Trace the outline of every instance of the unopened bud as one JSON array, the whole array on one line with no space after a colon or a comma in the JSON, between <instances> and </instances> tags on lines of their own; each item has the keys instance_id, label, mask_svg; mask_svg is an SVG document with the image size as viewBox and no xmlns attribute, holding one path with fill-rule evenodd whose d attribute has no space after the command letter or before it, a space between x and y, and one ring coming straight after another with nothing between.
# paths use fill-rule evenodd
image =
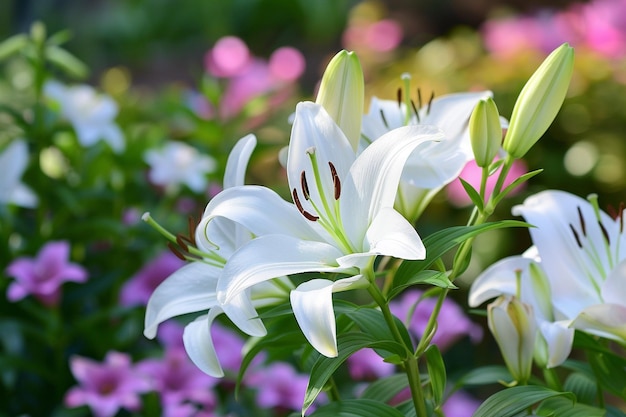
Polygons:
<instances>
[{"instance_id":1,"label":"unopened bud","mask_svg":"<svg viewBox=\"0 0 626 417\"><path fill-rule=\"evenodd\" d=\"M502 129L497 106L490 96L478 102L471 115L469 122L469 131L472 148L475 158L476 164L480 167L487 167L493 160L501 146L502 136Z\"/></svg>"}]
</instances>

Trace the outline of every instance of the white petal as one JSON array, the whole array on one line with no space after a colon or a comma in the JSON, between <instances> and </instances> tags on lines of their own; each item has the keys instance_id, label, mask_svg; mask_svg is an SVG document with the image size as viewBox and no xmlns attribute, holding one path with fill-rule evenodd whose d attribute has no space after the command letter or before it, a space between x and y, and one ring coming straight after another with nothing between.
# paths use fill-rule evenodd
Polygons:
<instances>
[{"instance_id":1,"label":"white petal","mask_svg":"<svg viewBox=\"0 0 626 417\"><path fill-rule=\"evenodd\" d=\"M106 141L114 152L118 153L122 152L125 148L125 143L123 134L120 128L114 123L110 123L103 126L100 134L102 139Z\"/></svg>"},{"instance_id":2,"label":"white petal","mask_svg":"<svg viewBox=\"0 0 626 417\"><path fill-rule=\"evenodd\" d=\"M469 291L468 304L472 307L477 307L486 301L501 295L516 295L517 289L517 282L516 271L526 271L531 260L520 256L513 256L501 260L488 267L472 284Z\"/></svg>"},{"instance_id":3,"label":"white petal","mask_svg":"<svg viewBox=\"0 0 626 417\"><path fill-rule=\"evenodd\" d=\"M430 189L438 189L448 184L459 176L467 162L466 154L461 149L455 142L446 139L440 142L434 142L424 146L421 146L413 152L407 161L401 177L403 182L410 184L416 187Z\"/></svg>"},{"instance_id":4,"label":"white petal","mask_svg":"<svg viewBox=\"0 0 626 417\"><path fill-rule=\"evenodd\" d=\"M225 170L223 184L224 188L227 188L244 185L246 169L251 155L257 143L256 138L253 134L249 134L238 141L231 151L228 158Z\"/></svg>"},{"instance_id":5,"label":"white petal","mask_svg":"<svg viewBox=\"0 0 626 417\"><path fill-rule=\"evenodd\" d=\"M354 243L360 243L365 236L365 232L382 207L393 207L401 174L407 159L413 150L423 143L441 139L443 134L432 127L418 126L408 126L396 129L379 138L362 153L353 164L342 188L340 202L343 225L348 235Z\"/></svg>"},{"instance_id":6,"label":"white petal","mask_svg":"<svg viewBox=\"0 0 626 417\"><path fill-rule=\"evenodd\" d=\"M473 159L473 154L469 140L468 127L469 119L474 108L480 99L491 97L493 95L490 91L459 93L446 95L435 98L429 106L424 106L420 111L420 119L422 124L434 125L440 128L444 133L447 140L458 142L458 147L464 152L468 159Z\"/></svg>"},{"instance_id":7,"label":"white petal","mask_svg":"<svg viewBox=\"0 0 626 417\"><path fill-rule=\"evenodd\" d=\"M183 334L183 341L185 349L189 357L197 367L208 375L219 378L223 377L224 373L217 356L210 331L210 327L215 317L222 312L220 308L216 307L211 310L208 315L203 315L192 322L186 325Z\"/></svg>"},{"instance_id":8,"label":"white petal","mask_svg":"<svg viewBox=\"0 0 626 417\"><path fill-rule=\"evenodd\" d=\"M226 265L217 287L218 299L222 304L228 303L234 296L259 283L270 279L287 275L305 272L326 272L342 270L335 260L343 254L336 248L326 243L301 240L291 236L283 235L267 235L256 238L242 247L231 256Z\"/></svg>"},{"instance_id":9,"label":"white petal","mask_svg":"<svg viewBox=\"0 0 626 417\"><path fill-rule=\"evenodd\" d=\"M385 207L379 211L378 215L373 220L366 234L366 238L363 246L371 252L381 255L391 256L402 259L417 260L425 258L426 250L418 234L411 224L395 210L389 207Z\"/></svg>"},{"instance_id":10,"label":"white petal","mask_svg":"<svg viewBox=\"0 0 626 417\"><path fill-rule=\"evenodd\" d=\"M29 157L27 144L24 140L16 139L9 144L0 155L0 165L2 168L2 174L0 177L0 200L9 200L8 196L13 193L13 190L20 182L22 175L27 167Z\"/></svg>"},{"instance_id":11,"label":"white petal","mask_svg":"<svg viewBox=\"0 0 626 417\"><path fill-rule=\"evenodd\" d=\"M572 324L572 327L594 334L616 340L622 343L626 342L626 306L622 304L623 305L605 303L607 304L599 304L587 307L576 317Z\"/></svg>"},{"instance_id":12,"label":"white petal","mask_svg":"<svg viewBox=\"0 0 626 417\"><path fill-rule=\"evenodd\" d=\"M590 258L586 250L580 248L572 228L577 230L578 239L587 249L594 247L605 272L609 270L609 264L604 247L604 238L601 230L597 223L593 207L588 201L574 195L560 191L545 191L527 198L522 205L515 206L512 211L516 215L522 215L526 221L537 227L530 228L531 237L542 259L542 265L551 282L554 306L572 320L584 307L602 302L599 291L603 275L597 268L597 263ZM604 225L608 227L614 222L605 213L601 213ZM578 213L579 207L585 222L585 234Z\"/></svg>"},{"instance_id":13,"label":"white petal","mask_svg":"<svg viewBox=\"0 0 626 417\"><path fill-rule=\"evenodd\" d=\"M604 302L617 304L626 305L626 259L624 259L613 269L602 285L601 291Z\"/></svg>"},{"instance_id":14,"label":"white petal","mask_svg":"<svg viewBox=\"0 0 626 417\"><path fill-rule=\"evenodd\" d=\"M336 281L332 281L324 279L314 279L301 284L291 292L291 305L297 321L303 333L311 345L322 354L328 357L337 357L336 324L332 300L332 293L363 286L363 276L356 276Z\"/></svg>"},{"instance_id":15,"label":"white petal","mask_svg":"<svg viewBox=\"0 0 626 417\"><path fill-rule=\"evenodd\" d=\"M311 102L299 102L297 107L289 145L287 168L290 192L296 191L305 210L314 213L311 203L304 198L302 183L303 171L306 178L311 201L321 202L321 195L328 201L334 201L334 194L335 190L329 162L333 164L340 179L345 178L356 156L347 138L331 117L322 106ZM314 152L317 161L321 190L318 187L315 180L316 176L311 161L310 152Z\"/></svg>"},{"instance_id":16,"label":"white petal","mask_svg":"<svg viewBox=\"0 0 626 417\"><path fill-rule=\"evenodd\" d=\"M405 125L405 111L406 107L404 103L399 106L397 101L387 100L381 100L376 97L372 97L369 110L367 114L363 116L362 125L362 135L371 143L389 131Z\"/></svg>"},{"instance_id":17,"label":"white petal","mask_svg":"<svg viewBox=\"0 0 626 417\"><path fill-rule=\"evenodd\" d=\"M268 234L284 234L296 236L305 239L319 239L319 237L308 224L308 220L304 218L293 204L287 202L269 188L249 185L225 189L212 199L205 210L203 218L196 231L196 241L201 248L214 248L213 242L205 227L213 218L220 217L236 222L255 235L260 236Z\"/></svg>"},{"instance_id":18,"label":"white petal","mask_svg":"<svg viewBox=\"0 0 626 417\"><path fill-rule=\"evenodd\" d=\"M145 318L144 335L149 338L154 338L159 324L167 319L184 314L201 311L205 311L217 304L216 293L217 282L221 269L201 262L193 262L184 266L165 279L155 290L148 301Z\"/></svg>"},{"instance_id":19,"label":"white petal","mask_svg":"<svg viewBox=\"0 0 626 417\"><path fill-rule=\"evenodd\" d=\"M256 336L258 337L265 336L267 332L254 307L250 299L249 290L235 294L227 303L220 305L224 312L239 329L251 336Z\"/></svg>"},{"instance_id":20,"label":"white petal","mask_svg":"<svg viewBox=\"0 0 626 417\"><path fill-rule=\"evenodd\" d=\"M550 368L558 366L566 360L571 352L574 334L574 329L569 327L570 321L559 321L555 322L539 321L539 330L547 345L548 349L548 358L547 367Z\"/></svg>"}]
</instances>

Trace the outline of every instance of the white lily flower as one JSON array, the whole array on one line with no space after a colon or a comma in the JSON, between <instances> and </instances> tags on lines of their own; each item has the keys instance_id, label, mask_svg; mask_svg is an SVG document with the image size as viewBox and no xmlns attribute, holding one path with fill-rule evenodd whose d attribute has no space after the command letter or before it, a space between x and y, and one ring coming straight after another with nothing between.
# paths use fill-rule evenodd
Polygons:
<instances>
[{"instance_id":1,"label":"white lily flower","mask_svg":"<svg viewBox=\"0 0 626 417\"><path fill-rule=\"evenodd\" d=\"M0 167L2 167L2 174L0 177L0 204L4 204L11 203L21 207L30 208L37 207L38 199L34 192L21 182L21 178L28 165L28 147L25 141L20 139L15 139L8 145L0 155Z\"/></svg>"},{"instance_id":2,"label":"white lily flower","mask_svg":"<svg viewBox=\"0 0 626 417\"><path fill-rule=\"evenodd\" d=\"M534 307L537 314L539 328L547 346L547 367L559 365L567 358L571 349L574 328L626 343L626 287L626 244L624 236L623 211L615 220L599 209L595 200L588 201L567 192L548 190L527 198L522 205L514 207L513 212L535 226L530 231L534 246L534 254L504 259L486 270L471 286L469 302L470 306L477 306L488 299L503 294L515 294L516 271L520 271L521 299Z\"/></svg>"},{"instance_id":3,"label":"white lily flower","mask_svg":"<svg viewBox=\"0 0 626 417\"><path fill-rule=\"evenodd\" d=\"M144 335L149 338L155 338L159 324L170 318L185 314L204 311L208 312L186 326L183 337L184 346L191 360L204 372L215 377L222 377L224 373L216 354L210 332L211 323L219 314L224 313L239 327L248 334L262 336L267 333L254 308L274 303L287 298L288 291L294 287L288 279L284 277L256 286L232 299L229 304L221 305L217 300L216 287L226 261L238 247L251 239L251 234L240 226L225 219L215 219L209 226L212 238L221 245L219 249L204 244L204 235L196 232L196 241L199 251L205 255L203 259L191 262L172 274L158 286L150 298L146 310ZM246 167L250 156L256 144L256 138L251 134L240 140L232 150L227 163L224 179L224 188L243 186Z\"/></svg>"},{"instance_id":4,"label":"white lily flower","mask_svg":"<svg viewBox=\"0 0 626 417\"><path fill-rule=\"evenodd\" d=\"M149 178L152 183L166 187L167 192L175 192L179 185L185 185L194 192L200 193L206 190L208 181L207 175L215 170L217 163L212 157L206 155L202 155L194 148L186 143L170 141L161 149L149 149L144 154L144 160L150 165Z\"/></svg>"},{"instance_id":5,"label":"white lily flower","mask_svg":"<svg viewBox=\"0 0 626 417\"><path fill-rule=\"evenodd\" d=\"M98 140L103 140L109 144L113 151L118 153L123 151L125 147L123 133L117 125L114 120L118 112L118 105L109 95L97 93L93 87L87 85L65 86L58 82L50 81L43 86L45 94L60 105L62 115L72 124L80 144L86 147L94 145Z\"/></svg>"},{"instance_id":6,"label":"white lily flower","mask_svg":"<svg viewBox=\"0 0 626 417\"><path fill-rule=\"evenodd\" d=\"M287 171L294 204L288 203L271 189L255 186L236 187L225 190L210 202L205 213L205 227L210 226L214 219L225 218L241 224L257 237L243 246L229 258L217 287L219 302L227 304L251 287L274 277L307 272L342 272L350 277L338 280L316 279L301 284L291 295L294 314L302 331L314 348L328 357L337 356L336 327L332 305L332 293L370 285L366 272L377 255L386 255L406 259L424 259L425 249L414 227L392 207L403 167L410 153L420 145L442 137L441 133L431 128L416 126L401 127L384 135L357 157L345 135L321 105L308 102L298 103L289 148Z\"/></svg>"},{"instance_id":7,"label":"white lily flower","mask_svg":"<svg viewBox=\"0 0 626 417\"><path fill-rule=\"evenodd\" d=\"M372 99L369 111L364 117L362 123L362 137L361 146L365 147L390 130L406 125L434 125L444 133L444 139L439 142L433 142L414 151L405 166L395 205L399 212L412 221L416 220L433 196L443 187L458 177L466 163L474 158L468 130L469 119L475 106L481 100L493 96L490 91L451 94L435 98L418 110L416 114L403 103L399 105L397 101Z\"/></svg>"}]
</instances>

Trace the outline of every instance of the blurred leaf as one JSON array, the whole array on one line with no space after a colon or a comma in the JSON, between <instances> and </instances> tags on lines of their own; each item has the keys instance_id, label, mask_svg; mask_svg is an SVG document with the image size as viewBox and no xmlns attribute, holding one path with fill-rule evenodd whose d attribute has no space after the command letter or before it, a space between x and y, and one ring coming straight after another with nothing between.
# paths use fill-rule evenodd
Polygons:
<instances>
[{"instance_id":1,"label":"blurred leaf","mask_svg":"<svg viewBox=\"0 0 626 417\"><path fill-rule=\"evenodd\" d=\"M501 381L511 381L513 378L505 366L491 365L493 366L486 366L473 369L457 380L455 384L455 390L464 386L493 384L498 383Z\"/></svg>"},{"instance_id":2,"label":"blurred leaf","mask_svg":"<svg viewBox=\"0 0 626 417\"><path fill-rule=\"evenodd\" d=\"M484 203L478 191L470 184L466 181L459 177L462 185L469 197L475 206L482 212L484 208Z\"/></svg>"},{"instance_id":3,"label":"blurred leaf","mask_svg":"<svg viewBox=\"0 0 626 417\"><path fill-rule=\"evenodd\" d=\"M310 417L397 417L406 417L400 411L386 404L372 400L364 399L349 400L334 402L321 407L314 412Z\"/></svg>"},{"instance_id":4,"label":"blurred leaf","mask_svg":"<svg viewBox=\"0 0 626 417\"><path fill-rule=\"evenodd\" d=\"M0 45L0 61L4 60L12 55L17 53L27 46L29 40L27 36L23 34L19 34L10 37L3 41Z\"/></svg>"},{"instance_id":5,"label":"blurred leaf","mask_svg":"<svg viewBox=\"0 0 626 417\"><path fill-rule=\"evenodd\" d=\"M542 416L567 417L604 417L606 414L606 410L579 403L573 404L570 399L563 397L553 397L542 402L536 410L536 414Z\"/></svg>"},{"instance_id":6,"label":"blurred leaf","mask_svg":"<svg viewBox=\"0 0 626 417\"><path fill-rule=\"evenodd\" d=\"M89 70L86 64L64 49L55 45L48 45L46 48L46 56L49 61L68 74L68 75L78 79L85 79L89 73Z\"/></svg>"},{"instance_id":7,"label":"blurred leaf","mask_svg":"<svg viewBox=\"0 0 626 417\"><path fill-rule=\"evenodd\" d=\"M407 375L403 373L399 373L385 378L379 379L369 384L360 396L363 398L383 402L387 402L394 398L399 392L408 387L408 382Z\"/></svg>"},{"instance_id":8,"label":"blurred leaf","mask_svg":"<svg viewBox=\"0 0 626 417\"><path fill-rule=\"evenodd\" d=\"M441 407L446 385L446 371L444 362L441 353L436 345L430 345L425 352L425 357L427 362L427 366L435 407Z\"/></svg>"},{"instance_id":9,"label":"blurred leaf","mask_svg":"<svg viewBox=\"0 0 626 417\"><path fill-rule=\"evenodd\" d=\"M491 396L481 404L472 417L492 417L496 416L501 417L511 417L544 400L558 396L564 396L570 399L570 403L573 405L575 401L575 396L571 393L558 392L541 386L528 385L526 386L518 386L502 390Z\"/></svg>"},{"instance_id":10,"label":"blurred leaf","mask_svg":"<svg viewBox=\"0 0 626 417\"><path fill-rule=\"evenodd\" d=\"M578 401L587 404L593 404L597 394L597 386L595 380L585 373L580 373L576 372L569 375L564 384L564 390L573 392L576 396Z\"/></svg>"}]
</instances>

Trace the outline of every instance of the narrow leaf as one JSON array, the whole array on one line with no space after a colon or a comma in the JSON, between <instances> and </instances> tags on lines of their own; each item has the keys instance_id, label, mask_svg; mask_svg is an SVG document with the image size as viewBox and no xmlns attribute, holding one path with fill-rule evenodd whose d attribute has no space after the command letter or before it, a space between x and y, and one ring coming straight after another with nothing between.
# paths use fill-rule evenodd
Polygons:
<instances>
[{"instance_id":1,"label":"narrow leaf","mask_svg":"<svg viewBox=\"0 0 626 417\"><path fill-rule=\"evenodd\" d=\"M408 386L408 381L407 376L404 372L399 374L396 374L389 377L377 380L369 384L367 388L361 393L361 398L384 402L388 402L396 396L397 394Z\"/></svg>"},{"instance_id":2,"label":"narrow leaf","mask_svg":"<svg viewBox=\"0 0 626 417\"><path fill-rule=\"evenodd\" d=\"M427 360L427 366L433 398L436 408L441 406L446 386L446 371L443 359L441 353L436 345L430 345L425 352L426 362Z\"/></svg>"},{"instance_id":3,"label":"narrow leaf","mask_svg":"<svg viewBox=\"0 0 626 417\"><path fill-rule=\"evenodd\" d=\"M463 179L459 177L461 183L467 194L475 206L482 212L484 208L484 203L479 193L473 186Z\"/></svg>"},{"instance_id":4,"label":"narrow leaf","mask_svg":"<svg viewBox=\"0 0 626 417\"><path fill-rule=\"evenodd\" d=\"M404 414L398 410L386 404L372 400L363 399L357 400L348 400L331 403L321 407L312 414L311 417L404 417Z\"/></svg>"},{"instance_id":5,"label":"narrow leaf","mask_svg":"<svg viewBox=\"0 0 626 417\"><path fill-rule=\"evenodd\" d=\"M502 417L511 417L521 412L546 399L561 396L568 397L573 405L575 399L574 395L570 393L559 392L540 386L527 385L525 386L519 386L508 388L498 392L487 399L474 413L473 417L491 417L495 416Z\"/></svg>"},{"instance_id":6,"label":"narrow leaf","mask_svg":"<svg viewBox=\"0 0 626 417\"><path fill-rule=\"evenodd\" d=\"M411 277L405 282L403 284L395 286L392 291L389 292L388 298L391 299L398 295L401 292L408 287L419 284L426 284L442 288L453 289L457 289L457 287L450 281L446 272L430 270L424 270Z\"/></svg>"}]
</instances>

